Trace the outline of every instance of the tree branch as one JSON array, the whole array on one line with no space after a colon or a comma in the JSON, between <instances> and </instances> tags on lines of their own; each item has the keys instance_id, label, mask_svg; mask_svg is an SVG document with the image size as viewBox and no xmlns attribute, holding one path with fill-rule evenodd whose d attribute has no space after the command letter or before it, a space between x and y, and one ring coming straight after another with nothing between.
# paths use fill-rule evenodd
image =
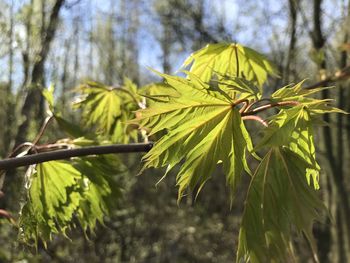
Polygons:
<instances>
[{"instance_id":1,"label":"tree branch","mask_svg":"<svg viewBox=\"0 0 350 263\"><path fill-rule=\"evenodd\" d=\"M349 78L350 76L350 66L347 66L334 74L333 76L330 76L323 80L306 87L303 88L306 89L313 89L319 87L325 86L330 84L341 80L345 80Z\"/></svg>"},{"instance_id":2,"label":"tree branch","mask_svg":"<svg viewBox=\"0 0 350 263\"><path fill-rule=\"evenodd\" d=\"M25 156L21 157L11 158L0 160L0 170L5 170L12 169L18 167L41 163L49 161L56 160L68 159L72 157L85 156L89 155L104 154L121 153L144 152L148 152L153 146L153 142L147 143L121 144L108 145L104 146L95 146L73 149L58 150L56 151L39 153Z\"/></svg>"}]
</instances>

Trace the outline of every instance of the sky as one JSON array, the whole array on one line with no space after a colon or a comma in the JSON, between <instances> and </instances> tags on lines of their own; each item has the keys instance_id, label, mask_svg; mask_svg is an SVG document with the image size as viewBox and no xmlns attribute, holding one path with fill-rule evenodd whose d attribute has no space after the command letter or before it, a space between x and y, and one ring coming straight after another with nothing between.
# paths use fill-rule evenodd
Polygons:
<instances>
[{"instance_id":1,"label":"sky","mask_svg":"<svg viewBox=\"0 0 350 263\"><path fill-rule=\"evenodd\" d=\"M284 45L288 42L288 35L285 31L288 21L288 14L285 7L287 0L283 1L274 0L254 1L232 0L224 0L216 1L204 0L207 7L205 19L206 23L210 24L214 18L213 13L218 14L224 17L224 23L231 36L232 41L236 41L257 49L261 52L267 53L273 49L277 49ZM137 40L139 47L139 63L142 71L146 72L148 67L161 71L161 61L162 53L158 42L153 35L159 28L157 21L152 13L151 1L143 0L141 9L145 10L142 15L140 21L141 24ZM106 18L103 14L109 13L111 6L111 1L101 0L81 0L78 4L68 9L64 8L61 13L64 29L57 32L58 39L71 37L72 29L68 26L72 24L72 20L78 14L82 15L82 31L88 32L91 26L91 22L97 24L97 19L102 20ZM344 1L325 0L324 7L324 28L328 35L332 36L332 32L334 25L330 24L331 19L340 10L344 10L341 7ZM174 70L178 69L181 65L185 58L191 54L192 50L188 49L178 53L172 57L172 62ZM16 69L13 77L18 86L23 76L21 68L21 56L20 52L16 52L15 61L16 65ZM2 57L0 56L0 76L0 81L6 81L7 77L7 59L6 54ZM80 45L81 57L88 57L90 50L84 39L83 33ZM15 6L15 11L30 0L0 0L0 5L13 2ZM59 54L63 52L62 41L54 44L52 52ZM18 23L15 28L18 38L24 37L24 27ZM52 69L49 68L48 79L52 77ZM9 11L2 8L0 12L0 20L1 18L1 12ZM74 3L76 0L66 0L70 3ZM277 43L276 47L271 43ZM85 63L82 58L81 64ZM93 16L94 20L90 20ZM96 16L97 13L101 15Z\"/></svg>"}]
</instances>

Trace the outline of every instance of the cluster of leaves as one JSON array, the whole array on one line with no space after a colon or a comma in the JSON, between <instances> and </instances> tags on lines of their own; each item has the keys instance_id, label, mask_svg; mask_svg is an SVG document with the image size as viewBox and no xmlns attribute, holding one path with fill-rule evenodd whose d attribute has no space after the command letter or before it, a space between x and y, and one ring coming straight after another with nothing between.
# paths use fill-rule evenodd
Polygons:
<instances>
[{"instance_id":1,"label":"cluster of leaves","mask_svg":"<svg viewBox=\"0 0 350 263\"><path fill-rule=\"evenodd\" d=\"M302 82L282 88L271 95L262 99L264 93L262 88L266 81L268 75L277 75L273 67L266 58L252 50L237 44L212 44L195 53L183 65L189 67L189 71L184 71L188 77L183 78L161 74L170 92L166 99L161 100L155 95L153 103L146 109L139 111L137 121L143 127L150 130L150 134L165 133L144 157L144 168L167 166L167 172L177 164L181 166L177 176L177 184L179 188L179 200L187 190L199 192L210 177L217 166L221 166L226 177L227 184L231 191L232 201L244 170L251 175L250 185L248 189L239 237L239 246L237 256L237 263L241 260L254 262L285 261L293 254L291 247L293 230L306 236L313 250L315 246L312 235L313 222L320 219L324 207L317 194L320 167L316 161L313 126L318 123L321 114L343 111L329 106L329 100L321 100L309 97L322 89L302 90ZM257 120L269 127L262 129L263 136L254 147L244 120ZM276 107L279 113L271 116L267 122L256 116L258 112ZM253 174L247 162L247 154L253 155L260 163ZM266 154L262 160L257 156L257 152ZM265 100L269 103L257 107Z\"/></svg>"},{"instance_id":2,"label":"cluster of leaves","mask_svg":"<svg viewBox=\"0 0 350 263\"><path fill-rule=\"evenodd\" d=\"M135 127L158 139L151 150L143 157L144 169L167 167L165 175L176 166L180 168L176 178L179 189L178 201L188 192L194 191L198 194L217 168L221 167L225 175L232 203L243 173L250 175L250 184L247 190L245 205L240 228L237 261L265 262L270 261L285 261L293 255L292 236L295 232L305 235L313 248L312 226L314 221L320 219L324 207L318 196L320 167L316 160L313 128L317 125L322 114L343 111L329 106L330 101L316 99L309 96L323 89L303 90L303 82L281 88L269 96L263 89L269 76L278 76L275 68L264 56L251 49L238 44L224 44L210 44L191 55L184 63L186 78L157 73L165 81L140 88L139 93L148 99L146 106L133 83L127 80L125 87L108 87L92 81L77 88L81 95L74 106L82 111L83 121L90 129L84 131L64 120L54 105L52 92L45 93L53 115L62 128L75 138L82 136L93 139L94 143L136 142L138 135ZM113 170L107 157L75 158L70 162L52 162L38 165L28 175L28 200L23 208L20 222L22 235L27 239L35 240L39 237L45 241L50 239L53 233L64 232L77 221L85 229L93 229L97 221L103 222L103 215L113 208L112 199L118 198L120 186L115 186L111 173L120 171L121 163L117 161ZM262 136L254 146L250 131L246 127L246 120L255 120L262 124ZM279 111L265 120L256 115L260 112L274 107ZM259 163L254 172L250 167L249 155ZM86 142L85 138L74 141Z\"/></svg>"},{"instance_id":3,"label":"cluster of leaves","mask_svg":"<svg viewBox=\"0 0 350 263\"><path fill-rule=\"evenodd\" d=\"M40 238L46 246L46 242L52 239L53 234L66 234L70 228L80 226L84 232L93 232L97 222L103 224L104 216L110 214L111 210L115 209L121 196L122 184L121 176L125 176L127 169L118 156L106 155L74 158L69 161L52 161L31 166L26 173L26 182L27 196L20 213L19 223L20 233L20 239L30 244L37 245ZM111 88L95 82L89 82L77 88L80 96L74 106L82 112L82 125L76 125L63 118L62 114L54 102L54 91L53 86L43 92L49 106L49 114L54 118L61 129L66 132L70 138L58 141L57 145L73 148L98 144L123 143L133 140L137 140L137 129L127 129L125 121L134 117L132 111L137 107L136 98L136 86L129 80L125 78L125 86L118 88Z\"/></svg>"}]
</instances>

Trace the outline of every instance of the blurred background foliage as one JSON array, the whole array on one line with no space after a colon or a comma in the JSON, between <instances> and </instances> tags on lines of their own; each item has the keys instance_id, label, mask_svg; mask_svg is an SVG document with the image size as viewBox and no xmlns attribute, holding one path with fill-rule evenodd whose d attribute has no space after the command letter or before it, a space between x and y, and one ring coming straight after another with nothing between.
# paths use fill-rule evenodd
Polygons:
<instances>
[{"instance_id":1,"label":"blurred background foliage","mask_svg":"<svg viewBox=\"0 0 350 263\"><path fill-rule=\"evenodd\" d=\"M206 44L225 41L242 43L266 54L276 65L280 73L280 78L271 80L265 90L272 91L291 82L296 83L307 77L307 85L334 76L341 68L349 76L350 28L350 6L348 0L270 0L266 1L236 0L211 1L206 0L0 0L0 126L0 154L3 159L16 145L26 141L31 141L36 135L45 117L47 105L40 91L51 84L55 85L55 97L62 114L72 121L78 122L81 116L79 112L71 110L71 102L75 95L75 87L88 80L98 81L111 86L120 86L126 76L140 87L159 80L145 67L151 67L166 73L175 73L188 55ZM224 178L219 171L208 183L196 201L189 194L178 207L176 202L177 194L174 176L169 176L156 186L164 171L149 170L140 176L136 176L140 168L140 154L121 156L130 169L126 176L120 178L124 196L118 207L106 221L104 226L100 225L94 233L85 234L77 229L67 234L71 240L56 236L46 250L39 244L38 252L16 241L18 232L2 218L0 224L0 262L231 262L235 259L239 221L245 196L239 194L231 210ZM319 162L324 169L321 178L321 194L333 217L315 226L314 233L317 239L321 262L350 262L350 211L349 198L350 120L347 115L324 118L330 124L317 132L319 151ZM0 199L1 206L16 215L22 197L23 171L10 171L5 184L5 197ZM337 107L350 111L350 82L345 78L324 84L338 86L331 91L325 90L321 96L335 98ZM311 258L306 244L301 237L297 242L297 254L301 262L307 262ZM52 124L41 141L49 142L64 136L56 126Z\"/></svg>"}]
</instances>

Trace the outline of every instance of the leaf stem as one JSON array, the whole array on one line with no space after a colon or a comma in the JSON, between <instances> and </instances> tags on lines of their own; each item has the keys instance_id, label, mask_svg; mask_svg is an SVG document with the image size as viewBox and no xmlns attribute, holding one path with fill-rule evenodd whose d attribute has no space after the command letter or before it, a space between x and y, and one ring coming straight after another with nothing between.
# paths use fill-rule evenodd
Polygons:
<instances>
[{"instance_id":1,"label":"leaf stem","mask_svg":"<svg viewBox=\"0 0 350 263\"><path fill-rule=\"evenodd\" d=\"M300 105L300 103L296 101L281 101L283 102L269 103L265 105L260 106L250 111L246 111L241 114L243 116L252 115L257 113L260 112L276 107L283 106L295 106Z\"/></svg>"},{"instance_id":2,"label":"leaf stem","mask_svg":"<svg viewBox=\"0 0 350 263\"><path fill-rule=\"evenodd\" d=\"M269 101L270 103L271 99L269 98L261 98L261 99L254 101L247 106L245 110L245 112L249 111L249 109L250 109L257 104L263 101Z\"/></svg>"},{"instance_id":3,"label":"leaf stem","mask_svg":"<svg viewBox=\"0 0 350 263\"><path fill-rule=\"evenodd\" d=\"M267 122L260 117L259 116L251 115L247 115L249 116L244 116L243 115L242 120L253 120L257 121L263 125L263 126L268 127L268 126Z\"/></svg>"},{"instance_id":4,"label":"leaf stem","mask_svg":"<svg viewBox=\"0 0 350 263\"><path fill-rule=\"evenodd\" d=\"M332 76L328 77L325 79L319 82L318 82L306 87L303 88L305 89L314 89L320 87L329 85L331 83L348 79L350 76L350 66L348 66L343 68L337 72Z\"/></svg>"},{"instance_id":5,"label":"leaf stem","mask_svg":"<svg viewBox=\"0 0 350 263\"><path fill-rule=\"evenodd\" d=\"M46 119L44 121L43 125L42 125L38 134L32 143L34 145L36 145L39 141L43 135L46 129L53 118L52 114L51 116L46 117Z\"/></svg>"},{"instance_id":6,"label":"leaf stem","mask_svg":"<svg viewBox=\"0 0 350 263\"><path fill-rule=\"evenodd\" d=\"M35 148L35 146L39 141L44 133L49 124L53 118L53 116L48 116L44 121L43 125L42 125L38 134L34 140L33 142L25 142L20 144L16 147L8 154L7 158L10 158L16 156L17 152L19 152L22 148L27 147L21 154L27 154L31 149Z\"/></svg>"}]
</instances>

